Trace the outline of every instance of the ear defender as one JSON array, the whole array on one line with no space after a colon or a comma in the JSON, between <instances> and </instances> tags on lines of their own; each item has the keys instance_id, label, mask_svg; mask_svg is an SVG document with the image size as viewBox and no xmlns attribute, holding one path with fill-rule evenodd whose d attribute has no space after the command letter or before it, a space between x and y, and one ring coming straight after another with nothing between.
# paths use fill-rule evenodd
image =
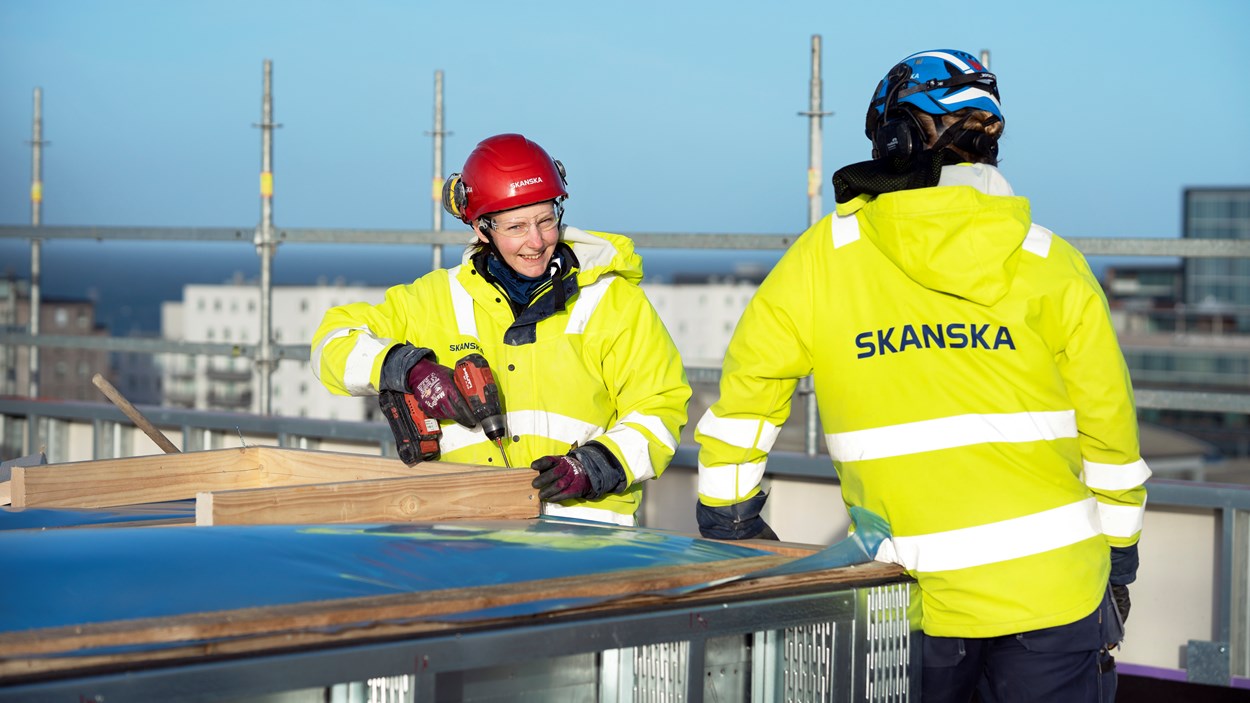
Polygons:
<instances>
[{"instance_id":1,"label":"ear defender","mask_svg":"<svg viewBox=\"0 0 1250 703\"><path fill-rule=\"evenodd\" d=\"M566 171L561 161L553 159L554 163L556 167L562 182L566 186L568 185Z\"/></svg>"},{"instance_id":2,"label":"ear defender","mask_svg":"<svg viewBox=\"0 0 1250 703\"><path fill-rule=\"evenodd\" d=\"M465 212L467 204L467 197L461 174L454 173L443 183L442 196L442 203L445 210L453 216L463 221L465 220Z\"/></svg>"},{"instance_id":3,"label":"ear defender","mask_svg":"<svg viewBox=\"0 0 1250 703\"><path fill-rule=\"evenodd\" d=\"M908 161L912 155L923 149L925 141L919 128L909 114L888 119L876 132L873 139L873 159L890 159L899 163Z\"/></svg>"},{"instance_id":4,"label":"ear defender","mask_svg":"<svg viewBox=\"0 0 1250 703\"><path fill-rule=\"evenodd\" d=\"M890 159L897 164L905 163L914 154L924 148L925 141L923 133L913 117L898 105L898 94L907 84L911 76L911 69L908 65L899 63L887 74L884 101L882 107L881 122L872 137L873 151L873 159Z\"/></svg>"}]
</instances>

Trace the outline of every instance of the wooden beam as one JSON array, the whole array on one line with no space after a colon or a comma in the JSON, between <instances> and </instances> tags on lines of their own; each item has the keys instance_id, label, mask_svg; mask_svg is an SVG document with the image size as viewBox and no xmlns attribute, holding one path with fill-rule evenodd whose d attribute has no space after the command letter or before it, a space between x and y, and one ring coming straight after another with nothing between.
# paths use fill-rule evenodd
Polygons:
<instances>
[{"instance_id":1,"label":"wooden beam","mask_svg":"<svg viewBox=\"0 0 1250 703\"><path fill-rule=\"evenodd\" d=\"M13 469L13 507L46 507L91 508L188 499L194 497L195 485L200 490L245 488L257 485L259 477L254 455L247 449L219 450L57 464Z\"/></svg>"},{"instance_id":2,"label":"wooden beam","mask_svg":"<svg viewBox=\"0 0 1250 703\"><path fill-rule=\"evenodd\" d=\"M424 462L410 468L397 458L259 446L27 467L13 467L12 498L14 507L98 508L196 498L197 493L206 492L407 476L442 474L481 470L486 467L442 462Z\"/></svg>"},{"instance_id":3,"label":"wooden beam","mask_svg":"<svg viewBox=\"0 0 1250 703\"><path fill-rule=\"evenodd\" d=\"M300 524L433 521L455 519L514 519L537 518L540 512L537 492L530 485L535 473L529 469L487 469L453 474L364 480L217 492L205 492L197 494L196 525Z\"/></svg>"},{"instance_id":4,"label":"wooden beam","mask_svg":"<svg viewBox=\"0 0 1250 703\"><path fill-rule=\"evenodd\" d=\"M318 646L343 645L495 624L517 624L529 619L583 618L592 613L618 614L639 608L673 607L812 592L828 592L905 580L900 566L877 563L758 579L744 579L674 596L661 596L654 593L706 583L784 564L790 560L776 555L685 565L657 567L500 585L325 601L93 624L8 633L0 641L0 683L19 679L125 667L131 669L155 663L197 659L204 656L241 656ZM590 598L592 604L551 613L493 620L439 621L438 616L468 612L550 598L553 593L569 598ZM81 651L118 646L154 646L150 650L100 654Z\"/></svg>"}]
</instances>

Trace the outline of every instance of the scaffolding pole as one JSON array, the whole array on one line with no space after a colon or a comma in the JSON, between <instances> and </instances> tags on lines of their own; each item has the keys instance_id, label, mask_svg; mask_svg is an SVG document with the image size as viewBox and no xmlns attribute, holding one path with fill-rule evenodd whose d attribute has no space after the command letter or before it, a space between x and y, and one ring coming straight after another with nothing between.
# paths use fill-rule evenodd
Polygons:
<instances>
[{"instance_id":1,"label":"scaffolding pole","mask_svg":"<svg viewBox=\"0 0 1250 703\"><path fill-rule=\"evenodd\" d=\"M443 70L436 70L434 76L434 101L433 116L434 122L433 131L425 133L433 138L432 216L432 229L436 232L442 232L442 192L444 180L443 175L444 137L451 133L444 131L443 82ZM443 268L443 244L433 244L431 270Z\"/></svg>"},{"instance_id":2,"label":"scaffolding pole","mask_svg":"<svg viewBox=\"0 0 1250 703\"><path fill-rule=\"evenodd\" d=\"M274 363L272 347L272 263L276 250L273 223L273 128L282 126L273 122L272 80L272 60L266 59L263 65L262 123L253 126L262 129L262 165L260 177L261 218L254 240L260 260L260 341L258 358L254 362L259 372L259 415L266 416L271 415L272 377Z\"/></svg>"},{"instance_id":3,"label":"scaffolding pole","mask_svg":"<svg viewBox=\"0 0 1250 703\"><path fill-rule=\"evenodd\" d=\"M31 202L31 227L40 227L41 221L43 192L42 173L42 148L45 143L42 138L42 89L36 86L33 93L33 113L31 145L32 149ZM40 333L41 301L41 250L42 240L38 238L31 238L31 267L29 321L29 330L31 335L37 337ZM29 398L36 398L39 394L39 347L32 346L29 353Z\"/></svg>"},{"instance_id":4,"label":"scaffolding pole","mask_svg":"<svg viewBox=\"0 0 1250 703\"><path fill-rule=\"evenodd\" d=\"M822 138L822 119L834 113L822 111L821 35L812 35L811 40L811 60L810 101L809 111L797 113L809 119L809 164L807 176L808 213L807 226L812 226L824 215L821 192L823 183L822 166L823 155ZM819 427L818 410L814 388L805 389L806 425L806 453L814 456L818 450Z\"/></svg>"}]
</instances>

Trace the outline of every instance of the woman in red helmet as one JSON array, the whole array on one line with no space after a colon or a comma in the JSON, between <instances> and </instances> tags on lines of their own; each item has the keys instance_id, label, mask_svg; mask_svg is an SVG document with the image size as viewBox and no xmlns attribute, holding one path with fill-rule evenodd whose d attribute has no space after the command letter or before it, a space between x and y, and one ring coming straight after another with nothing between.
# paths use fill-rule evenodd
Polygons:
<instances>
[{"instance_id":1,"label":"woman in red helmet","mask_svg":"<svg viewBox=\"0 0 1250 703\"><path fill-rule=\"evenodd\" d=\"M441 420L441 460L486 465L499 465L499 451L477 425L452 381L449 367L467 353L478 352L488 360L505 406L507 431L503 447L512 463L528 462L539 472L534 482L548 513L632 526L642 495L642 482L656 477L669 465L686 419L690 391L678 350L638 283L642 277L641 259L627 237L584 230L562 224L563 202L568 196L563 166L538 145L518 134L501 134L480 142L467 159L461 174L453 174L444 187L444 207L474 230L475 238L458 267L433 271L412 283L389 289L382 304L355 303L328 310L312 341L312 364L324 387L339 395L373 395L387 389L413 394L425 413Z\"/></svg>"}]
</instances>

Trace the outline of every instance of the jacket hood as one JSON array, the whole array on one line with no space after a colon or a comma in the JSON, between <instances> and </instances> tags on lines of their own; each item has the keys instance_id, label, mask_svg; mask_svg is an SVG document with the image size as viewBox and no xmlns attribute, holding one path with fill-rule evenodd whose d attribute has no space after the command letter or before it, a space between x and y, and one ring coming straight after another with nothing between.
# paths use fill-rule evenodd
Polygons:
<instances>
[{"instance_id":1,"label":"jacket hood","mask_svg":"<svg viewBox=\"0 0 1250 703\"><path fill-rule=\"evenodd\" d=\"M862 234L905 274L924 287L990 306L1004 298L1012 283L1021 253L1021 247L1032 223L1028 199L1013 195L1010 187L994 166L968 164L944 167L939 186L887 193L873 198L858 198L838 206L838 215L856 213Z\"/></svg>"},{"instance_id":2,"label":"jacket hood","mask_svg":"<svg viewBox=\"0 0 1250 703\"><path fill-rule=\"evenodd\" d=\"M640 283L643 277L643 266L641 256L635 252L633 241L622 235L602 232L586 231L570 226L565 226L560 239L571 247L579 262L578 283L582 286L588 285L606 274L613 273L634 284Z\"/></svg>"}]
</instances>

